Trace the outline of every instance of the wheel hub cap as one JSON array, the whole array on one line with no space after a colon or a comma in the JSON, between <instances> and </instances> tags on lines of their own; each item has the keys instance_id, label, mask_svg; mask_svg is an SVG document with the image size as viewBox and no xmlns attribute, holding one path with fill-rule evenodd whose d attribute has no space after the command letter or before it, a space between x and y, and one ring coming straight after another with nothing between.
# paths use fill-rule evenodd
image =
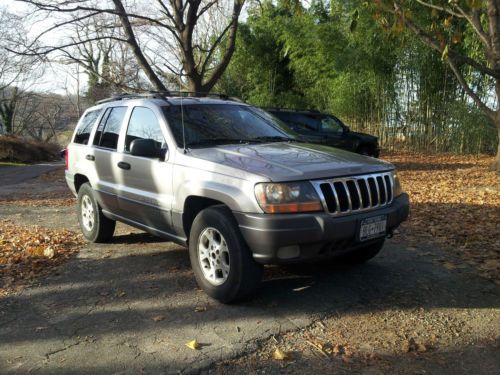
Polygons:
<instances>
[{"instance_id":1,"label":"wheel hub cap","mask_svg":"<svg viewBox=\"0 0 500 375\"><path fill-rule=\"evenodd\" d=\"M84 195L81 202L81 215L82 223L84 227L87 231L92 231L94 224L94 207L90 198L88 195Z\"/></svg>"},{"instance_id":2,"label":"wheel hub cap","mask_svg":"<svg viewBox=\"0 0 500 375\"><path fill-rule=\"evenodd\" d=\"M216 228L207 228L199 235L198 248L198 258L203 275L212 285L221 285L227 280L230 268L229 259L229 252L227 244L221 233Z\"/></svg>"}]
</instances>

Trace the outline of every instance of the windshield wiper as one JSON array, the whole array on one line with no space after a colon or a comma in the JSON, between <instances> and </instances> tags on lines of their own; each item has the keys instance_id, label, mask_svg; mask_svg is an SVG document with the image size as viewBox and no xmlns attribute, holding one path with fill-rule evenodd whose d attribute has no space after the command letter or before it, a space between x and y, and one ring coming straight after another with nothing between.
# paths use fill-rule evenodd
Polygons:
<instances>
[{"instance_id":1,"label":"windshield wiper","mask_svg":"<svg viewBox=\"0 0 500 375\"><path fill-rule=\"evenodd\" d=\"M249 139L239 139L219 138L213 138L209 139L204 139L192 142L187 143L186 146L189 147L200 147L217 145L230 144L244 144L251 143L260 142L259 140Z\"/></svg>"},{"instance_id":2,"label":"windshield wiper","mask_svg":"<svg viewBox=\"0 0 500 375\"><path fill-rule=\"evenodd\" d=\"M303 142L303 141L293 138L286 137L282 136L261 136L251 139L261 142Z\"/></svg>"}]
</instances>

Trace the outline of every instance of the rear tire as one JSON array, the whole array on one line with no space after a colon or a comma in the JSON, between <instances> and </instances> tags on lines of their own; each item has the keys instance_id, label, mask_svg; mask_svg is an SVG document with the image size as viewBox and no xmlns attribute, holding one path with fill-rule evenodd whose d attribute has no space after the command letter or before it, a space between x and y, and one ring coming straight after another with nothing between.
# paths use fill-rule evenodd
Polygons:
<instances>
[{"instance_id":1,"label":"rear tire","mask_svg":"<svg viewBox=\"0 0 500 375\"><path fill-rule=\"evenodd\" d=\"M229 303L243 299L251 295L257 288L261 281L263 266L255 262L250 251L241 234L237 224L230 210L223 206L214 206L202 210L195 218L189 235L189 252L191 264L198 285L211 297L223 303Z\"/></svg>"},{"instance_id":2,"label":"rear tire","mask_svg":"<svg viewBox=\"0 0 500 375\"><path fill-rule=\"evenodd\" d=\"M346 264L356 265L357 264L362 264L368 261L376 256L382 249L385 242L385 238L379 241L363 247L359 248L352 252L338 257L335 260Z\"/></svg>"},{"instance_id":3,"label":"rear tire","mask_svg":"<svg viewBox=\"0 0 500 375\"><path fill-rule=\"evenodd\" d=\"M106 242L112 238L115 230L116 222L104 216L101 208L95 198L93 190L89 183L83 183L78 192L78 218L81 230L84 236L88 241L96 243Z\"/></svg>"}]
</instances>

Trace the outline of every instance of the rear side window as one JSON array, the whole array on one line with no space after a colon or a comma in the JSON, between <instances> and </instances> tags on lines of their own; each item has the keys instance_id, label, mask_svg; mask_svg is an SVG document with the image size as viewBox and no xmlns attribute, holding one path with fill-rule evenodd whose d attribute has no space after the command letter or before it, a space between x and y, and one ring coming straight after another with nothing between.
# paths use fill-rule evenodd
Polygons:
<instances>
[{"instance_id":1,"label":"rear side window","mask_svg":"<svg viewBox=\"0 0 500 375\"><path fill-rule=\"evenodd\" d=\"M157 118L153 111L144 107L135 107L130 118L125 141L125 150L130 152L130 145L133 140L138 139L151 139L155 141L157 148L161 149L164 145L165 141Z\"/></svg>"},{"instance_id":2,"label":"rear side window","mask_svg":"<svg viewBox=\"0 0 500 375\"><path fill-rule=\"evenodd\" d=\"M87 144L90 138L90 134L97 119L103 110L101 109L98 110L90 111L85 114L82 119L77 129L73 142L80 144Z\"/></svg>"},{"instance_id":3,"label":"rear side window","mask_svg":"<svg viewBox=\"0 0 500 375\"><path fill-rule=\"evenodd\" d=\"M312 115L305 114L293 112L273 112L273 114L295 130L298 131L317 131L319 127L319 119Z\"/></svg>"},{"instance_id":4,"label":"rear side window","mask_svg":"<svg viewBox=\"0 0 500 375\"><path fill-rule=\"evenodd\" d=\"M97 146L114 150L118 149L117 148L118 140L121 127L125 115L128 107L114 107L112 108L108 108L105 113L100 122L94 138L94 145Z\"/></svg>"},{"instance_id":5,"label":"rear side window","mask_svg":"<svg viewBox=\"0 0 500 375\"><path fill-rule=\"evenodd\" d=\"M320 123L319 119L315 116L306 114L295 114L289 116L289 121L292 126L298 130L318 131Z\"/></svg>"}]
</instances>

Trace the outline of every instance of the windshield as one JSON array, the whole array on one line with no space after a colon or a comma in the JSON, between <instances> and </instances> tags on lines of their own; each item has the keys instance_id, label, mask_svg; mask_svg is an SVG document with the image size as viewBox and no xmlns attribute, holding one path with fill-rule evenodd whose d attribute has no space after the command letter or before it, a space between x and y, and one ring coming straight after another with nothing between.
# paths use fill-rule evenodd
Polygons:
<instances>
[{"instance_id":1,"label":"windshield","mask_svg":"<svg viewBox=\"0 0 500 375\"><path fill-rule=\"evenodd\" d=\"M215 144L276 142L281 141L294 141L293 137L280 129L280 124L273 122L273 118L259 115L258 111L252 111L253 107L231 104L185 104L181 112L181 105L166 106L162 108L178 146L183 144L182 117L184 121L184 132L187 147L207 147Z\"/></svg>"}]
</instances>

